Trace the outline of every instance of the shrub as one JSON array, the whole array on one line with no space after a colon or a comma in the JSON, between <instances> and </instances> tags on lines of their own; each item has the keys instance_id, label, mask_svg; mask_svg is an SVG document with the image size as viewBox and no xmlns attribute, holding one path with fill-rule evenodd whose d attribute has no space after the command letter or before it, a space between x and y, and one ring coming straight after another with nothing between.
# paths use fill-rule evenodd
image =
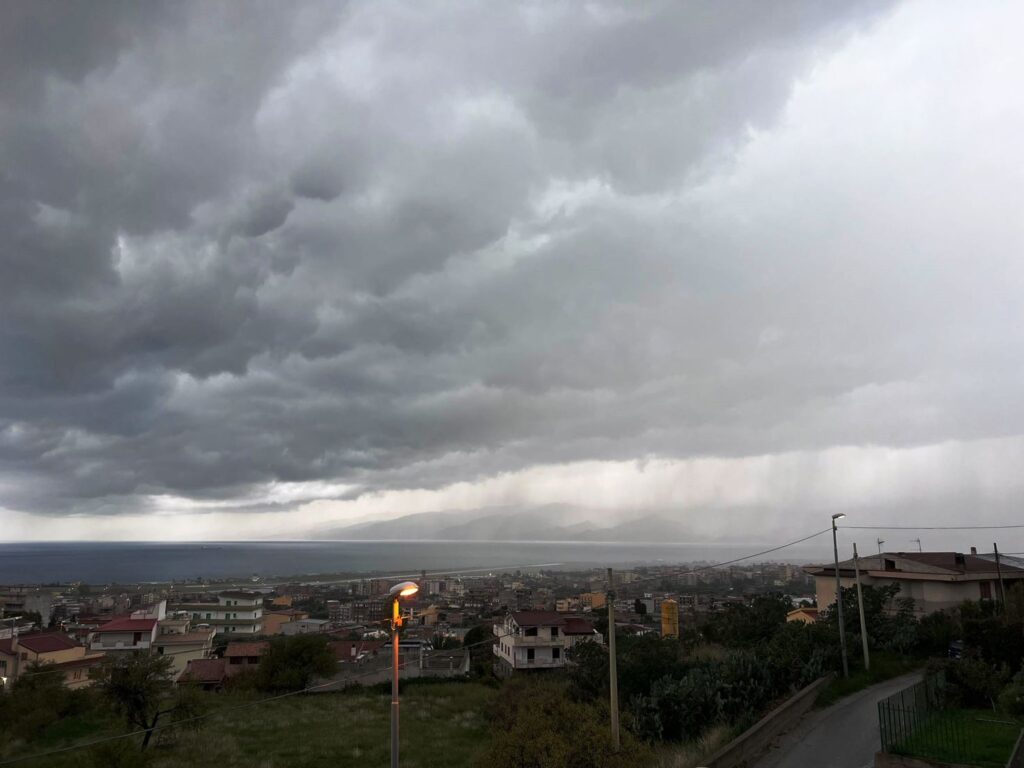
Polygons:
<instances>
[{"instance_id":1,"label":"shrub","mask_svg":"<svg viewBox=\"0 0 1024 768\"><path fill-rule=\"evenodd\" d=\"M1012 683L1008 686L999 694L997 702L1000 711L1010 716L1017 718L1024 718L1024 681Z\"/></svg>"}]
</instances>

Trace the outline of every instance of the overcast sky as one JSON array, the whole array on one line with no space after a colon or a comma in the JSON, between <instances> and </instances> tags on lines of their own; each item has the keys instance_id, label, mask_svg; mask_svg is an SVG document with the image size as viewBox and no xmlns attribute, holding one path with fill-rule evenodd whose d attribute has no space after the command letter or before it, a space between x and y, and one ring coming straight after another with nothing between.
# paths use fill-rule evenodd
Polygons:
<instances>
[{"instance_id":1,"label":"overcast sky","mask_svg":"<svg viewBox=\"0 0 1024 768\"><path fill-rule=\"evenodd\" d=\"M834 509L862 521L1017 522L1024 483L1024 50L1018 41L1024 10L1018 2L451 2L14 2L0 10L0 539L297 538L346 521L441 509L571 503L608 522L646 511L672 512L706 536L783 536L822 528Z\"/></svg>"}]
</instances>

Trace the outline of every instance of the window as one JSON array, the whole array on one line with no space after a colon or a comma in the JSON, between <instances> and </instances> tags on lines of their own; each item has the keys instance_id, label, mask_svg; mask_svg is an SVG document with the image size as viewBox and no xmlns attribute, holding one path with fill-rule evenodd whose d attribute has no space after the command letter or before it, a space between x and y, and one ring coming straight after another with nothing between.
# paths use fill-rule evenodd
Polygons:
<instances>
[{"instance_id":1,"label":"window","mask_svg":"<svg viewBox=\"0 0 1024 768\"><path fill-rule=\"evenodd\" d=\"M531 648L527 648L527 660L532 662L535 658L535 649Z\"/></svg>"},{"instance_id":2,"label":"window","mask_svg":"<svg viewBox=\"0 0 1024 768\"><path fill-rule=\"evenodd\" d=\"M553 638L557 638L559 634L559 632L558 627L552 627L551 630L551 637Z\"/></svg>"},{"instance_id":3,"label":"window","mask_svg":"<svg viewBox=\"0 0 1024 768\"><path fill-rule=\"evenodd\" d=\"M141 643L142 639L142 633L140 632L137 632L133 633L133 644L137 644Z\"/></svg>"},{"instance_id":4,"label":"window","mask_svg":"<svg viewBox=\"0 0 1024 768\"><path fill-rule=\"evenodd\" d=\"M560 658L560 651L561 649L556 647L552 649L552 659L555 660L559 660Z\"/></svg>"},{"instance_id":5,"label":"window","mask_svg":"<svg viewBox=\"0 0 1024 768\"><path fill-rule=\"evenodd\" d=\"M526 628L524 632L525 636L530 637L535 637L538 635L538 631L537 627L529 627L531 628Z\"/></svg>"},{"instance_id":6,"label":"window","mask_svg":"<svg viewBox=\"0 0 1024 768\"><path fill-rule=\"evenodd\" d=\"M980 582L980 595L981 599L992 599L992 591L990 582Z\"/></svg>"}]
</instances>

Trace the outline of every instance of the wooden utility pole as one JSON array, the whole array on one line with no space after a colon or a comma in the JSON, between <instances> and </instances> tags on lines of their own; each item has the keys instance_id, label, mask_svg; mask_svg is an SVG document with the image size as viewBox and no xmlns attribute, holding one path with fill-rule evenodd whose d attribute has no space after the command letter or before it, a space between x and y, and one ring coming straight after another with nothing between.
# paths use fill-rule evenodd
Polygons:
<instances>
[{"instance_id":1,"label":"wooden utility pole","mask_svg":"<svg viewBox=\"0 0 1024 768\"><path fill-rule=\"evenodd\" d=\"M613 590L613 569L607 568L608 587L606 600L608 613L608 640L610 684L610 705L613 746L614 750L618 751L620 747L619 720L619 708L617 684L617 666L615 620L614 604L615 594Z\"/></svg>"},{"instance_id":2,"label":"wooden utility pole","mask_svg":"<svg viewBox=\"0 0 1024 768\"><path fill-rule=\"evenodd\" d=\"M863 601L862 588L859 569L859 559L856 542L853 546L855 573L859 613L860 627L862 641L863 655L865 670L870 670L870 663L868 642Z\"/></svg>"},{"instance_id":3,"label":"wooden utility pole","mask_svg":"<svg viewBox=\"0 0 1024 768\"><path fill-rule=\"evenodd\" d=\"M1000 601L1003 612L1006 610L1006 602L1005 587L1002 574L999 554L997 544L993 543L995 562L999 584Z\"/></svg>"}]
</instances>

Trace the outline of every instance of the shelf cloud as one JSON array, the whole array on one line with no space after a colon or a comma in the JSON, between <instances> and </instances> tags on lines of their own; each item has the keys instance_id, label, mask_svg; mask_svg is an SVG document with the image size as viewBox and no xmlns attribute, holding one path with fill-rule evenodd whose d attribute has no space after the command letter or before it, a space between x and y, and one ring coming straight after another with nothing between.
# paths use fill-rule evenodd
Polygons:
<instances>
[{"instance_id":1,"label":"shelf cloud","mask_svg":"<svg viewBox=\"0 0 1024 768\"><path fill-rule=\"evenodd\" d=\"M824 506L876 510L890 518L969 509L973 520L1005 520L1024 471L1024 261L1022 52L1016 38L1024 10L1010 3L793 2L776 3L229 3L10 3L0 15L0 538L227 538L311 534L340 521L477 505L573 503L614 521L642 509L675 510L709 538L728 535L726 521L746 518L766 534L819 518Z\"/></svg>"}]
</instances>

